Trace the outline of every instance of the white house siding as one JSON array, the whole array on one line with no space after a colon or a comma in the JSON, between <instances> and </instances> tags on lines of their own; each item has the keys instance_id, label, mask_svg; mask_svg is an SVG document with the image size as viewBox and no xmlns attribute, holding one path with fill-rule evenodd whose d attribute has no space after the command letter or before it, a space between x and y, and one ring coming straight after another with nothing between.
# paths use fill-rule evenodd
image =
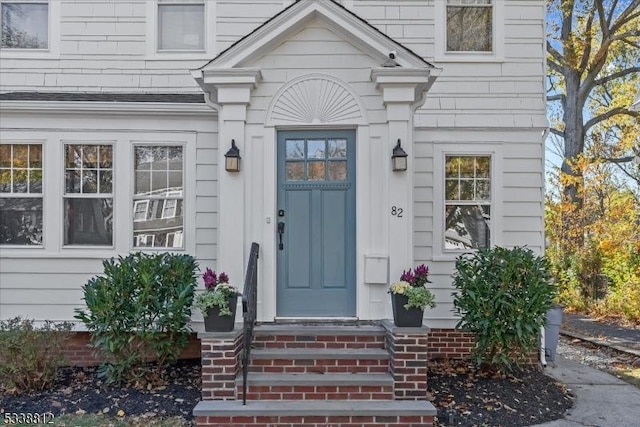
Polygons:
<instances>
[{"instance_id":1,"label":"white house siding","mask_svg":"<svg viewBox=\"0 0 640 427\"><path fill-rule=\"evenodd\" d=\"M44 247L17 248L4 246L0 250L0 319L19 316L41 320L73 320L74 309L83 306L81 288L90 278L103 271L102 259L128 254L132 250L132 213L131 188L133 163L132 156L132 142L184 143L185 188L184 201L184 252L195 256L203 267L208 266L215 267L216 257L217 199L217 124L214 112L203 105L200 113L190 115L165 113L144 114L139 111L130 111L125 115L116 112L88 113L53 111L27 113L2 111L2 142L12 143L26 140L44 143ZM64 248L62 244L62 144L71 142L114 143L114 248ZM178 110L185 106L173 106Z\"/></svg>"},{"instance_id":2,"label":"white house siding","mask_svg":"<svg viewBox=\"0 0 640 427\"><path fill-rule=\"evenodd\" d=\"M544 92L544 0L495 0L503 18L499 25L499 54L484 58L460 58L443 55L436 46L444 34L437 27L445 18L436 14L444 0L345 0L340 2L383 32L443 70L414 119L415 135L412 149L414 190L414 263L424 262L430 265L439 306L428 314L431 327L452 327L450 275L455 257L433 250L439 227L433 212L441 208L434 169L441 167L433 152L457 145L493 148L500 159L500 174L494 177L502 203L492 215L492 242L506 246L527 245L537 251L543 251L543 157L542 132L546 127ZM188 71L199 67L290 4L291 0L206 0L214 18L213 33L206 53L176 55L155 53L151 11L155 3L147 0L54 0L59 10L59 44L46 54L15 54L3 51L0 60L0 91L201 93ZM358 95L366 110L370 142L386 148L385 111L379 92L371 82L370 69L379 65L353 45L342 39L317 20L267 55L246 66L260 67L263 79L253 91L247 118L247 146L243 154L244 173L252 173L250 153L274 155L262 152L260 130L273 95L288 81L308 73L328 73L347 83ZM59 241L48 241L44 250L34 249L12 251L0 249L0 318L22 313L37 318L70 319L74 308L80 303L80 285L101 269L100 258L129 251L127 236L124 244L111 251L72 254L60 248ZM67 115L68 129L61 129L60 120L37 114L6 119L3 111L3 139L7 138L5 128L28 133L37 122L47 141L60 133L80 129L107 129L131 137L130 132L151 132L161 126L193 135L197 161L192 184L196 212L189 242L202 265L215 267L217 248L217 130L215 115L182 123L177 117L168 122L147 117L140 121L110 118L72 119ZM372 247L389 236L375 236L387 214L370 202L371 222L365 233L371 236ZM389 306L383 287L364 287L370 305ZM249 197L257 207L270 196L253 188ZM261 229L266 214L247 221L249 232ZM26 293L25 289L46 289L55 291Z\"/></svg>"}]
</instances>

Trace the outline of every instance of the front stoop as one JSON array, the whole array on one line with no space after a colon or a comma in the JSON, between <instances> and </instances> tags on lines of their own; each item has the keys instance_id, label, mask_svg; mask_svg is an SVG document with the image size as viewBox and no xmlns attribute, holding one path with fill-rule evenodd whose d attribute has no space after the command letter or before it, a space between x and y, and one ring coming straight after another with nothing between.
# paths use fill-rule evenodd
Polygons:
<instances>
[{"instance_id":1,"label":"front stoop","mask_svg":"<svg viewBox=\"0 0 640 427\"><path fill-rule=\"evenodd\" d=\"M352 400L350 401L293 401L252 401L243 406L241 401L201 401L193 411L198 427L231 426L241 427L256 426L268 427L293 426L323 427L334 426L359 426L376 427L381 426L428 427L433 426L436 410L431 403L424 401L370 401Z\"/></svg>"},{"instance_id":2,"label":"front stoop","mask_svg":"<svg viewBox=\"0 0 640 427\"><path fill-rule=\"evenodd\" d=\"M427 328L397 328L390 322L384 321L379 325L324 325L278 324L261 325L255 328L247 386L247 406L242 405L243 389L238 347L241 331L224 335L202 335L203 379L203 399L194 410L197 426L285 426L289 427L298 426L433 426L436 409L426 400Z\"/></svg>"}]
</instances>

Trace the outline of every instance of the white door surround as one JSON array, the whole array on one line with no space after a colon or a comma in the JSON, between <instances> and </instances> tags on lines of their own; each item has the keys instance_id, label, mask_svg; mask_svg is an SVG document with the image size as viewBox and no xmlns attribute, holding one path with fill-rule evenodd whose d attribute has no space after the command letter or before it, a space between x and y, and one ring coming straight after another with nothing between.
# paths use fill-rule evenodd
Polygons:
<instances>
[{"instance_id":1,"label":"white door surround","mask_svg":"<svg viewBox=\"0 0 640 427\"><path fill-rule=\"evenodd\" d=\"M298 2L241 40L201 69L192 71L192 75L203 89L211 105L219 110L218 185L218 204L219 210L217 268L228 272L234 284L241 285L251 241L260 243L258 306L258 321L273 321L276 315L276 273L277 227L276 186L277 162L276 137L279 130L356 129L356 316L362 319L389 318L391 309L386 285L413 264L413 114L424 103L426 94L441 71L334 3L321 0L305 0ZM259 61L294 35L303 31L307 22L328 27L334 38L337 33L349 46L355 46L364 54L362 66L347 74L338 64L329 64L321 70L262 70L260 65L273 63ZM224 171L224 154L229 147L234 138L242 156L242 165L239 174ZM408 171L392 173L391 154L398 138L409 156ZM396 67L380 67L392 50L399 52ZM393 206L403 209L402 216L390 214ZM277 80L282 73L293 77Z\"/></svg>"}]
</instances>

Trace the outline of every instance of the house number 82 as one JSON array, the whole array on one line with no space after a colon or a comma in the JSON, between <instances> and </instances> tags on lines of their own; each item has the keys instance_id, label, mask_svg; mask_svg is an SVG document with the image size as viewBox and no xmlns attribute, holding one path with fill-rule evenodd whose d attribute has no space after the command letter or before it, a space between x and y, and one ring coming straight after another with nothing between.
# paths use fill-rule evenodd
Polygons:
<instances>
[{"instance_id":1,"label":"house number 82","mask_svg":"<svg viewBox=\"0 0 640 427\"><path fill-rule=\"evenodd\" d=\"M403 208L395 207L397 206L392 206L391 211L391 215L394 216L399 217L399 218L403 217Z\"/></svg>"}]
</instances>

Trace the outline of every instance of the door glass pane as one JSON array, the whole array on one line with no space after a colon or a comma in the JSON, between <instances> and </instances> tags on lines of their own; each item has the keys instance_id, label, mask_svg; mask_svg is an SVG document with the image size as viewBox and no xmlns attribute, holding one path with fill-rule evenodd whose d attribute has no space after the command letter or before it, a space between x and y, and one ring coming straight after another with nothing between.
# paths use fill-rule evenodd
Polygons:
<instances>
[{"instance_id":1,"label":"door glass pane","mask_svg":"<svg viewBox=\"0 0 640 427\"><path fill-rule=\"evenodd\" d=\"M287 173L286 180L304 180L304 162L286 162L286 175Z\"/></svg>"},{"instance_id":2,"label":"door glass pane","mask_svg":"<svg viewBox=\"0 0 640 427\"><path fill-rule=\"evenodd\" d=\"M329 158L347 158L347 141L344 139L328 139Z\"/></svg>"},{"instance_id":3,"label":"door glass pane","mask_svg":"<svg viewBox=\"0 0 640 427\"><path fill-rule=\"evenodd\" d=\"M328 180L347 180L347 161L328 161Z\"/></svg>"},{"instance_id":4,"label":"door glass pane","mask_svg":"<svg viewBox=\"0 0 640 427\"><path fill-rule=\"evenodd\" d=\"M304 159L304 140L286 140L286 159Z\"/></svg>"},{"instance_id":5,"label":"door glass pane","mask_svg":"<svg viewBox=\"0 0 640 427\"><path fill-rule=\"evenodd\" d=\"M308 162L307 167L307 180L325 180L325 162L321 161L314 161L312 162Z\"/></svg>"},{"instance_id":6,"label":"door glass pane","mask_svg":"<svg viewBox=\"0 0 640 427\"><path fill-rule=\"evenodd\" d=\"M312 159L325 159L326 145L325 140L307 140L307 158Z\"/></svg>"}]
</instances>

